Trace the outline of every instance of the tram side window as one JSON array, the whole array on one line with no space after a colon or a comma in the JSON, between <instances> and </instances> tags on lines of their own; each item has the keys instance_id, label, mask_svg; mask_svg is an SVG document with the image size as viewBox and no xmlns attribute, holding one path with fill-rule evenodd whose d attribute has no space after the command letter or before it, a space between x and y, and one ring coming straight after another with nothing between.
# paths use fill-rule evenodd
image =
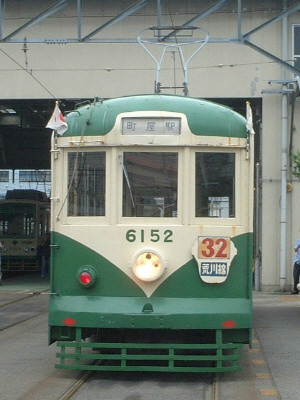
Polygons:
<instances>
[{"instance_id":1,"label":"tram side window","mask_svg":"<svg viewBox=\"0 0 300 400\"><path fill-rule=\"evenodd\" d=\"M178 153L146 152L127 152L123 154L123 160L122 164L123 170L123 217L163 217L168 218L177 217L178 178Z\"/></svg>"},{"instance_id":2,"label":"tram side window","mask_svg":"<svg viewBox=\"0 0 300 400\"><path fill-rule=\"evenodd\" d=\"M68 186L69 190L68 203L68 216L105 216L105 172L106 156L105 152L82 152L80 153L69 153L68 160Z\"/></svg>"},{"instance_id":3,"label":"tram side window","mask_svg":"<svg viewBox=\"0 0 300 400\"><path fill-rule=\"evenodd\" d=\"M28 235L33 235L35 230L35 220L33 215L29 215L25 214L23 218L23 231L25 235L30 236Z\"/></svg>"},{"instance_id":4,"label":"tram side window","mask_svg":"<svg viewBox=\"0 0 300 400\"><path fill-rule=\"evenodd\" d=\"M196 217L206 217L227 218L231 218L235 217L235 154L231 153L210 153L196 153L196 191L195 208Z\"/></svg>"},{"instance_id":5,"label":"tram side window","mask_svg":"<svg viewBox=\"0 0 300 400\"><path fill-rule=\"evenodd\" d=\"M9 225L8 216L5 214L0 214L0 235L7 235L9 231Z\"/></svg>"},{"instance_id":6,"label":"tram side window","mask_svg":"<svg viewBox=\"0 0 300 400\"><path fill-rule=\"evenodd\" d=\"M40 209L40 213L39 232L39 236L43 236L46 234L50 232L50 210L47 208L41 207Z\"/></svg>"}]
</instances>

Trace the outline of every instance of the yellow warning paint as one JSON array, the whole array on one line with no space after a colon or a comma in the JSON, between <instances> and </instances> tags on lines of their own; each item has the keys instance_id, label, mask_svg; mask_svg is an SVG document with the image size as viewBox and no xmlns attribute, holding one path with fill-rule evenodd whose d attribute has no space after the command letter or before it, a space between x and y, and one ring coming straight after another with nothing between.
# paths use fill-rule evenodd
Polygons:
<instances>
[{"instance_id":1,"label":"yellow warning paint","mask_svg":"<svg viewBox=\"0 0 300 400\"><path fill-rule=\"evenodd\" d=\"M296 296L292 296L288 295L290 296L280 296L280 301L285 302L299 302L300 300L300 298Z\"/></svg>"},{"instance_id":2,"label":"yellow warning paint","mask_svg":"<svg viewBox=\"0 0 300 400\"><path fill-rule=\"evenodd\" d=\"M271 375L267 373L259 373L255 374L255 377L258 379L270 379L271 377Z\"/></svg>"},{"instance_id":3,"label":"yellow warning paint","mask_svg":"<svg viewBox=\"0 0 300 400\"><path fill-rule=\"evenodd\" d=\"M252 363L255 365L265 365L266 363L266 361L262 359L256 359L252 360Z\"/></svg>"},{"instance_id":4,"label":"yellow warning paint","mask_svg":"<svg viewBox=\"0 0 300 400\"><path fill-rule=\"evenodd\" d=\"M271 396L278 395L278 391L275 389L261 389L260 392L263 395L267 396Z\"/></svg>"},{"instance_id":5,"label":"yellow warning paint","mask_svg":"<svg viewBox=\"0 0 300 400\"><path fill-rule=\"evenodd\" d=\"M249 353L254 354L256 354L260 352L260 349L258 348L254 348L256 349L249 349Z\"/></svg>"}]
</instances>

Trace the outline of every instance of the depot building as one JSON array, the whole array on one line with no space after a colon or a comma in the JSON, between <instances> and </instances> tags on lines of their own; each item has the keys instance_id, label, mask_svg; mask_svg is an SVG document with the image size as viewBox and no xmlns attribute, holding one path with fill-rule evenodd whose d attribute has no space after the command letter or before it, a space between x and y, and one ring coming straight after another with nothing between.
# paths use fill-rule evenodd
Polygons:
<instances>
[{"instance_id":1,"label":"depot building","mask_svg":"<svg viewBox=\"0 0 300 400\"><path fill-rule=\"evenodd\" d=\"M255 201L254 220L255 242L253 272L253 281L255 290L274 291L289 291L293 284L294 245L300 237L300 172L298 167L300 146L299 80L300 72L300 6L297 0L230 0L195 1L185 0L127 0L120 2L85 0L35 0L29 1L1 0L0 8L0 197L4 198L6 190L14 188L37 188L51 195L50 151L51 130L45 128L57 100L62 112L72 110L76 104L98 97L105 99L135 94L154 93L185 95L212 100L230 107L245 116L247 100L251 104L255 134L255 184L253 191Z\"/></svg>"}]
</instances>

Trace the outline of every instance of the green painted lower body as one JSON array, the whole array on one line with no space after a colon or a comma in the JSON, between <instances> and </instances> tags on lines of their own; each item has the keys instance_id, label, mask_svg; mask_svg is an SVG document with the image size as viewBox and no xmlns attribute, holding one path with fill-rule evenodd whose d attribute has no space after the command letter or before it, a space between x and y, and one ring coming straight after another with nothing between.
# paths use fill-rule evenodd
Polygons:
<instances>
[{"instance_id":1,"label":"green painted lower body","mask_svg":"<svg viewBox=\"0 0 300 400\"><path fill-rule=\"evenodd\" d=\"M200 279L197 263L192 259L182 266L159 286L149 299L137 284L121 270L99 254L66 236L55 233L52 236L52 259L51 292L49 311L49 344L57 341L60 351L57 355L60 361L56 366L63 369L119 371L222 372L238 370L239 348L251 342L252 316L252 293L251 278L252 256L252 234L244 234L233 239L238 252L232 263L229 276L223 284L207 284ZM97 272L98 278L93 286L88 289L81 287L78 281L78 271L85 265L91 265Z\"/></svg>"},{"instance_id":2,"label":"green painted lower body","mask_svg":"<svg viewBox=\"0 0 300 400\"><path fill-rule=\"evenodd\" d=\"M251 340L252 315L252 301L245 299L224 299L132 298L110 298L74 296L59 297L51 296L50 309L50 342L57 341L60 351L57 355L61 361L55 367L65 369L119 371L217 372L238 371L239 349ZM227 321L232 321L234 326L226 328ZM73 326L66 326L65 320L72 321ZM61 321L60 327L56 324Z\"/></svg>"}]
</instances>

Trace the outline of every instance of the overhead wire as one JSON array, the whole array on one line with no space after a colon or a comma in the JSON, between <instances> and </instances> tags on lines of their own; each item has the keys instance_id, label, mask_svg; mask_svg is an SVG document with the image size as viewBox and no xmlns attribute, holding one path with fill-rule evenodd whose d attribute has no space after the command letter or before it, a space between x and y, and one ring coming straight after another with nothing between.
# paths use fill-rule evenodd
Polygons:
<instances>
[{"instance_id":1,"label":"overhead wire","mask_svg":"<svg viewBox=\"0 0 300 400\"><path fill-rule=\"evenodd\" d=\"M212 65L201 66L191 67L188 69L195 70L216 68L220 68L231 67L229 68L239 67L258 66L268 64L278 64L274 61L267 61L265 62L259 62L235 63L225 64L221 63ZM107 68L50 68L40 69L32 69L32 71L37 72L81 72L100 71L107 72ZM155 68L135 68L131 67L129 68L110 68L108 72L121 71L151 71ZM4 68L3 70L0 66L0 72L21 71L21 69L12 69ZM286 62L292 62L295 60L286 60ZM178 69L180 68L175 68Z\"/></svg>"},{"instance_id":2,"label":"overhead wire","mask_svg":"<svg viewBox=\"0 0 300 400\"><path fill-rule=\"evenodd\" d=\"M279 6L277 7L273 5L268 5L264 7L256 8L253 7L251 8L244 7L242 11L243 14L251 13L274 12L280 12L284 11L284 8ZM94 9L94 12L90 14L86 13L83 17L87 19L104 18L115 18L117 15L102 12L98 13ZM68 15L64 14L62 15L52 15L50 19L78 19L78 14ZM237 14L237 8L233 7L232 9L221 9L215 12L217 14L227 14L231 15L233 14ZM131 16L132 17L155 17L157 14L150 11L146 13L141 11ZM31 17L31 15L22 14L22 17L8 17L7 20L14 21L28 21ZM183 15L190 16L196 15L196 11L183 10L185 11L176 10L176 15L181 16ZM291 6L297 4L298 0L288 0L291 2ZM169 14L169 12L166 13Z\"/></svg>"},{"instance_id":3,"label":"overhead wire","mask_svg":"<svg viewBox=\"0 0 300 400\"><path fill-rule=\"evenodd\" d=\"M15 59L2 49L0 47L0 52L4 54L7 57L14 63L16 64L34 80L50 95L53 99L56 99L56 96L41 82L32 74L32 70L30 71L24 67L17 61Z\"/></svg>"}]
</instances>

